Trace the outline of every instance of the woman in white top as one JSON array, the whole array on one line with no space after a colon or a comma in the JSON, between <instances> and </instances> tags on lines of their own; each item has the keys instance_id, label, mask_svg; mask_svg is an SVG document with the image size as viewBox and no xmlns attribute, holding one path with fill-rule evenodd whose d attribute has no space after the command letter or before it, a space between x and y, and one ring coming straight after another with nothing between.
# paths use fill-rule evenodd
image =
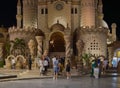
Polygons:
<instances>
[{"instance_id":1,"label":"woman in white top","mask_svg":"<svg viewBox=\"0 0 120 88\"><path fill-rule=\"evenodd\" d=\"M11 61L12 67L12 69L15 69L15 59L13 57Z\"/></svg>"},{"instance_id":2,"label":"woman in white top","mask_svg":"<svg viewBox=\"0 0 120 88\"><path fill-rule=\"evenodd\" d=\"M40 75L43 75L44 69L43 61L41 57L39 60L40 73Z\"/></svg>"},{"instance_id":3,"label":"woman in white top","mask_svg":"<svg viewBox=\"0 0 120 88\"><path fill-rule=\"evenodd\" d=\"M45 67L44 74L47 74L48 64L48 62L45 58L43 61L44 69Z\"/></svg>"}]
</instances>

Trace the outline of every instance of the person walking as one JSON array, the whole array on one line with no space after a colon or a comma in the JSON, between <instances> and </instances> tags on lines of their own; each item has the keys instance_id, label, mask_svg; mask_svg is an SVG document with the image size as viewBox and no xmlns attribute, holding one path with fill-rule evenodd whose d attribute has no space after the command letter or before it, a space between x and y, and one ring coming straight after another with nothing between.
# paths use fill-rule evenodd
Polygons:
<instances>
[{"instance_id":1,"label":"person walking","mask_svg":"<svg viewBox=\"0 0 120 88\"><path fill-rule=\"evenodd\" d=\"M44 57L43 64L45 69L44 74L46 75L47 74L48 64L48 60L45 58Z\"/></svg>"},{"instance_id":2,"label":"person walking","mask_svg":"<svg viewBox=\"0 0 120 88\"><path fill-rule=\"evenodd\" d=\"M40 75L41 77L44 73L44 72L45 68L44 70L43 59L41 58L39 58L39 63Z\"/></svg>"},{"instance_id":3,"label":"person walking","mask_svg":"<svg viewBox=\"0 0 120 88\"><path fill-rule=\"evenodd\" d=\"M56 79L57 81L59 69L59 63L57 57L55 60L54 58L53 67L54 74L53 75L53 79Z\"/></svg>"},{"instance_id":4,"label":"person walking","mask_svg":"<svg viewBox=\"0 0 120 88\"><path fill-rule=\"evenodd\" d=\"M108 61L109 60L105 59L103 61L103 74L105 74Z\"/></svg>"},{"instance_id":5,"label":"person walking","mask_svg":"<svg viewBox=\"0 0 120 88\"><path fill-rule=\"evenodd\" d=\"M71 70L70 62L71 61L67 60L65 66L66 73L67 79L71 78L71 77L70 68Z\"/></svg>"},{"instance_id":6,"label":"person walking","mask_svg":"<svg viewBox=\"0 0 120 88\"><path fill-rule=\"evenodd\" d=\"M100 78L103 71L103 61L100 61L99 70L99 76Z\"/></svg>"},{"instance_id":7,"label":"person walking","mask_svg":"<svg viewBox=\"0 0 120 88\"><path fill-rule=\"evenodd\" d=\"M28 67L30 71L32 68L32 62L31 55L29 55L28 62Z\"/></svg>"},{"instance_id":8,"label":"person walking","mask_svg":"<svg viewBox=\"0 0 120 88\"><path fill-rule=\"evenodd\" d=\"M94 77L94 69L96 66L95 60L92 60L91 67L91 77Z\"/></svg>"}]
</instances>

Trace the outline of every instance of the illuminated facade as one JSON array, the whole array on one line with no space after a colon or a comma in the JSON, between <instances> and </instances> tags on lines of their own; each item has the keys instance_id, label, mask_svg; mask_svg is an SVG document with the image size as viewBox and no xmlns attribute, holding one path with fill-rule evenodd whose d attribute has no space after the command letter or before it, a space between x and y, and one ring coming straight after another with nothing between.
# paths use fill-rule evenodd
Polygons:
<instances>
[{"instance_id":1,"label":"illuminated facade","mask_svg":"<svg viewBox=\"0 0 120 88\"><path fill-rule=\"evenodd\" d=\"M116 29L114 27L111 35L109 31L108 32L109 29L106 23L103 19L104 15L102 10L103 8L102 0L22 0L22 2L19 1L21 0L18 0L17 9L17 13L16 17L17 21L17 27L11 27L9 28L9 32L10 40L14 40L16 38L20 38L24 39L27 44L32 39L35 43L35 48L36 46L35 52L36 52L34 56L45 54L49 54L50 56L57 55L66 57L68 59L72 57L70 56L80 56L84 53L89 53L96 57L98 56L102 56L107 57L107 43L111 42L116 40L116 32L115 34Z\"/></svg>"}]
</instances>

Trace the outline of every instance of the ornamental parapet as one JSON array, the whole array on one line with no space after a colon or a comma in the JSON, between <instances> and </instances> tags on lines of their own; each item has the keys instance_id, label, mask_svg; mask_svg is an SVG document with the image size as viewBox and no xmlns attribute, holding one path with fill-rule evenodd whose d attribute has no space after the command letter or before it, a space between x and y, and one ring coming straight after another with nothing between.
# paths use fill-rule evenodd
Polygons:
<instances>
[{"instance_id":1,"label":"ornamental parapet","mask_svg":"<svg viewBox=\"0 0 120 88\"><path fill-rule=\"evenodd\" d=\"M87 26L83 26L85 27L80 27L80 32L84 33L93 32L97 32L95 33L99 32L97 33L103 33L107 34L108 32L108 28L103 27L99 27L95 28L94 26L91 27Z\"/></svg>"},{"instance_id":2,"label":"ornamental parapet","mask_svg":"<svg viewBox=\"0 0 120 88\"><path fill-rule=\"evenodd\" d=\"M13 33L24 32L31 32L32 33L36 31L38 29L31 27L26 27L22 28L16 27L12 26L14 27L10 27L8 31L9 33Z\"/></svg>"},{"instance_id":3,"label":"ornamental parapet","mask_svg":"<svg viewBox=\"0 0 120 88\"><path fill-rule=\"evenodd\" d=\"M14 27L10 27L8 31L9 35L10 35L10 39L13 40L16 38L28 38L26 39L32 38L32 39L36 36L44 36L44 33L39 29L32 27L27 27L19 28L21 27L16 27L12 26Z\"/></svg>"}]
</instances>

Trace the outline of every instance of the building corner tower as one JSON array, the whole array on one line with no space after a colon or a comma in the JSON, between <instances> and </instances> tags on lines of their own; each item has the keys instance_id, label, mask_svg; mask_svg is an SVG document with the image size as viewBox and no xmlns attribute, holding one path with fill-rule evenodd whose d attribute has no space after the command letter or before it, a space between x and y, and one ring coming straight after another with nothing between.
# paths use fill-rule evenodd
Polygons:
<instances>
[{"instance_id":1,"label":"building corner tower","mask_svg":"<svg viewBox=\"0 0 120 88\"><path fill-rule=\"evenodd\" d=\"M21 21L22 23L22 15L21 8L22 10L21 5L21 4L20 0L18 0L17 5L17 13L16 17L17 21L17 27L21 28L22 24Z\"/></svg>"},{"instance_id":2,"label":"building corner tower","mask_svg":"<svg viewBox=\"0 0 120 88\"><path fill-rule=\"evenodd\" d=\"M102 11L103 7L102 9L102 0L81 0L81 16L80 23L81 21L80 30L80 39L83 40L84 44L84 46L83 53L87 53L91 54L91 55L96 57L100 56L104 56L106 59L107 55L107 34L108 28L104 25L103 16L104 15Z\"/></svg>"},{"instance_id":3,"label":"building corner tower","mask_svg":"<svg viewBox=\"0 0 120 88\"><path fill-rule=\"evenodd\" d=\"M89 26L87 27L95 26L95 4L94 0L81 0L81 26Z\"/></svg>"},{"instance_id":4,"label":"building corner tower","mask_svg":"<svg viewBox=\"0 0 120 88\"><path fill-rule=\"evenodd\" d=\"M38 0L23 0L23 27L35 27L36 29L37 25L37 6Z\"/></svg>"}]
</instances>

